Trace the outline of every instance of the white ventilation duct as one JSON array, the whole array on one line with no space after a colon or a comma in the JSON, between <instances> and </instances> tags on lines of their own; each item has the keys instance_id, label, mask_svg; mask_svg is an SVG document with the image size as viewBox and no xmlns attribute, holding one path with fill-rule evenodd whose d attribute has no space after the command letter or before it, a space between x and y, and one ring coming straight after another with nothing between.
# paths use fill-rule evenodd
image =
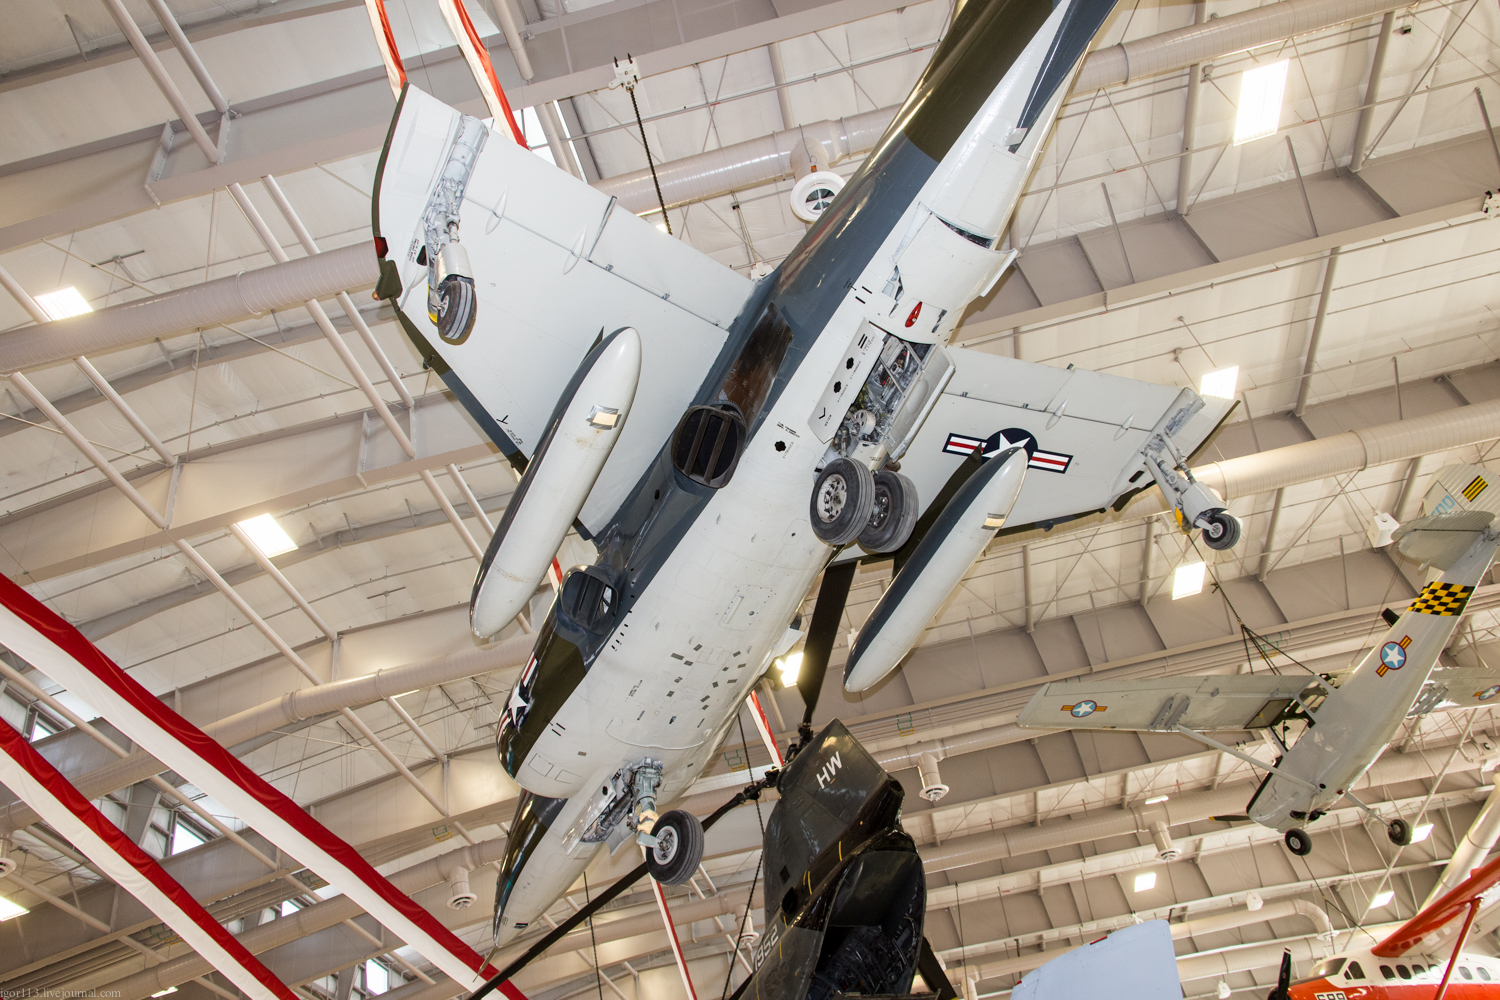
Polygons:
<instances>
[{"instance_id":1,"label":"white ventilation duct","mask_svg":"<svg viewBox=\"0 0 1500 1000\"><path fill-rule=\"evenodd\" d=\"M478 899L477 895L470 888L468 869L461 866L454 866L448 873L446 877L450 890L450 897L446 903L449 908L455 910L467 909Z\"/></svg>"},{"instance_id":2,"label":"white ventilation duct","mask_svg":"<svg viewBox=\"0 0 1500 1000\"><path fill-rule=\"evenodd\" d=\"M1172 839L1169 829L1165 821L1157 820L1151 823L1151 836L1159 859L1166 861L1175 860L1181 852Z\"/></svg>"},{"instance_id":3,"label":"white ventilation duct","mask_svg":"<svg viewBox=\"0 0 1500 1000\"><path fill-rule=\"evenodd\" d=\"M1201 23L1116 45L1089 54L1073 87L1078 94L1179 70L1242 51L1322 29L1348 21L1376 16L1405 5L1387 0L1287 0L1205 21Z\"/></svg>"},{"instance_id":4,"label":"white ventilation duct","mask_svg":"<svg viewBox=\"0 0 1500 1000\"><path fill-rule=\"evenodd\" d=\"M1421 906L1424 908L1468 878L1472 870L1480 865L1500 840L1500 775L1485 803L1455 848L1451 858L1433 889Z\"/></svg>"},{"instance_id":5,"label":"white ventilation duct","mask_svg":"<svg viewBox=\"0 0 1500 1000\"><path fill-rule=\"evenodd\" d=\"M943 798L950 790L948 785L942 782L938 766L939 760L932 752L925 752L920 755L919 772L921 784L920 796L928 801L936 802Z\"/></svg>"}]
</instances>

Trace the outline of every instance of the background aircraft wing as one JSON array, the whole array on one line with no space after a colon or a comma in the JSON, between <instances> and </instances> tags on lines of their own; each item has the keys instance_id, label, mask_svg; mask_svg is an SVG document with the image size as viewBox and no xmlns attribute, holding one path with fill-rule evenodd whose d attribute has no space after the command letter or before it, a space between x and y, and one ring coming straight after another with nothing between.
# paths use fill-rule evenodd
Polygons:
<instances>
[{"instance_id":1,"label":"background aircraft wing","mask_svg":"<svg viewBox=\"0 0 1500 1000\"><path fill-rule=\"evenodd\" d=\"M1293 675L1256 674L1165 677L1105 682L1054 682L1041 687L1017 718L1022 727L1062 729L1168 730L1179 724L1197 731L1242 730L1268 727L1293 702L1293 697L1320 687L1320 679L1303 674Z\"/></svg>"},{"instance_id":2,"label":"background aircraft wing","mask_svg":"<svg viewBox=\"0 0 1500 1000\"><path fill-rule=\"evenodd\" d=\"M1416 707L1422 711L1441 711L1491 705L1500 699L1500 671L1478 668L1445 668L1439 667L1430 673L1427 684L1418 698Z\"/></svg>"},{"instance_id":3,"label":"background aircraft wing","mask_svg":"<svg viewBox=\"0 0 1500 1000\"><path fill-rule=\"evenodd\" d=\"M902 472L912 478L925 505L944 493L944 487L974 449L1000 431L1010 444L1025 443L1031 458L1026 482L1004 530L1059 523L1108 508L1123 496L1154 486L1140 453L1160 418L1176 406L1182 389L1084 370L1028 362L961 348L948 348L955 372L901 460ZM1204 407L1176 434L1174 441L1185 456L1200 450L1235 405L1232 400L1204 396Z\"/></svg>"},{"instance_id":4,"label":"background aircraft wing","mask_svg":"<svg viewBox=\"0 0 1500 1000\"><path fill-rule=\"evenodd\" d=\"M1423 944L1428 937L1444 929L1450 922L1463 915L1465 908L1473 901L1500 884L1500 857L1478 868L1465 880L1416 915L1372 948L1373 955L1388 958L1398 957Z\"/></svg>"},{"instance_id":5,"label":"background aircraft wing","mask_svg":"<svg viewBox=\"0 0 1500 1000\"><path fill-rule=\"evenodd\" d=\"M628 325L639 331L644 351L640 382L626 425L579 518L586 527L596 531L615 510L668 437L720 351L753 286L749 280L616 205L614 200L492 131L474 161L463 196L459 240L469 259L477 301L477 319L468 337L446 341L428 315L424 219L430 199L444 179L459 130L460 113L413 86L407 86L382 154L374 194L374 230L388 245L382 295L400 278L395 303L407 334L488 435L509 455L530 458L577 368L598 337Z\"/></svg>"}]
</instances>

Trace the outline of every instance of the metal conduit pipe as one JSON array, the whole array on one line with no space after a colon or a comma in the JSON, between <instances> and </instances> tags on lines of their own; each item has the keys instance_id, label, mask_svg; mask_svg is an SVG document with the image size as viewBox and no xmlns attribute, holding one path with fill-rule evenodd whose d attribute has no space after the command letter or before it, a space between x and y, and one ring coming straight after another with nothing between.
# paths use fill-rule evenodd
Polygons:
<instances>
[{"instance_id":1,"label":"metal conduit pipe","mask_svg":"<svg viewBox=\"0 0 1500 1000\"><path fill-rule=\"evenodd\" d=\"M806 143L821 145L829 165L873 149L899 109L893 106L845 118L814 123L656 165L656 172L667 208L765 184L795 173L794 152ZM637 214L659 208L650 170L638 170L597 181L593 187L618 199L619 205Z\"/></svg>"},{"instance_id":2,"label":"metal conduit pipe","mask_svg":"<svg viewBox=\"0 0 1500 1000\"><path fill-rule=\"evenodd\" d=\"M116 305L91 313L16 330L0 336L0 372L14 372L149 343L155 339L262 314L275 309L373 284L379 277L378 261L371 243L363 242Z\"/></svg>"},{"instance_id":3,"label":"metal conduit pipe","mask_svg":"<svg viewBox=\"0 0 1500 1000\"><path fill-rule=\"evenodd\" d=\"M206 733L228 748L289 724L344 709L358 707L415 690L499 670L519 670L529 656L535 639L525 634L513 636L487 648L466 650L418 663L378 670L371 674L296 690L202 728ZM146 779L166 769L145 751L140 751L70 779L86 797L95 798ZM0 814L0 833L20 829L40 820L36 813L20 801L13 801Z\"/></svg>"},{"instance_id":4,"label":"metal conduit pipe","mask_svg":"<svg viewBox=\"0 0 1500 1000\"><path fill-rule=\"evenodd\" d=\"M1302 899L1288 899L1269 903L1254 911L1243 909L1171 923L1171 938L1177 940L1272 920L1302 915L1311 921L1319 937L1331 942L1334 930L1326 913L1314 904ZM966 970L982 979L1027 973L1056 958L1076 950L1080 945L1065 948L1041 951L980 963L971 963ZM1062 937L1074 937L1084 932L1081 926L1057 931ZM957 966L961 977L965 966ZM1183 956L1182 960L1201 956Z\"/></svg>"},{"instance_id":5,"label":"metal conduit pipe","mask_svg":"<svg viewBox=\"0 0 1500 1000\"><path fill-rule=\"evenodd\" d=\"M1372 17L1407 4L1384 0L1286 0L1116 45L1089 54L1074 84L1074 93L1083 93L1175 71L1242 51L1350 21Z\"/></svg>"},{"instance_id":6,"label":"metal conduit pipe","mask_svg":"<svg viewBox=\"0 0 1500 1000\"><path fill-rule=\"evenodd\" d=\"M1489 796L1467 831L1455 847L1452 857L1420 909L1426 907L1466 879L1474 868L1481 864L1500 839L1500 780L1497 780Z\"/></svg>"}]
</instances>

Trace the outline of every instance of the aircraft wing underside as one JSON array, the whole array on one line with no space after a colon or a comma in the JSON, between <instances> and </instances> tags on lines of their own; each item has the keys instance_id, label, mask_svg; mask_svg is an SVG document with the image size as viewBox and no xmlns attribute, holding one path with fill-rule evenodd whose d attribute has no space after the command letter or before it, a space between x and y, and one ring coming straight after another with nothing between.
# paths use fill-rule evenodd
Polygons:
<instances>
[{"instance_id":1,"label":"aircraft wing underside","mask_svg":"<svg viewBox=\"0 0 1500 1000\"><path fill-rule=\"evenodd\" d=\"M1025 728L1110 729L1142 731L1172 730L1177 724L1198 731L1258 729L1268 727L1298 696L1309 697L1321 686L1318 678L1303 674L1250 674L1171 677L1109 681L1056 682L1045 685L1021 712L1017 722Z\"/></svg>"},{"instance_id":2,"label":"aircraft wing underside","mask_svg":"<svg viewBox=\"0 0 1500 1000\"><path fill-rule=\"evenodd\" d=\"M1500 671L1475 668L1436 668L1430 675L1413 708L1414 714L1493 705L1500 696Z\"/></svg>"},{"instance_id":3,"label":"aircraft wing underside","mask_svg":"<svg viewBox=\"0 0 1500 1000\"><path fill-rule=\"evenodd\" d=\"M1180 388L1077 369L1028 362L963 348L948 348L955 372L901 460L902 472L914 480L922 502L929 505L966 458L999 432L1006 438L998 446L1025 444L1031 459L1025 483L1008 520L1006 530L1060 522L1112 506L1122 494L1155 485L1140 455L1158 421L1184 404ZM1201 448L1235 405L1232 400L1203 396L1203 407L1173 435L1173 443L1185 457Z\"/></svg>"},{"instance_id":4,"label":"aircraft wing underside","mask_svg":"<svg viewBox=\"0 0 1500 1000\"><path fill-rule=\"evenodd\" d=\"M599 336L629 325L639 332L642 344L641 379L627 423L579 518L592 531L603 526L672 431L723 346L729 328L752 290L752 282L620 207L610 198L525 150L503 133L487 132L477 153L460 113L411 85L407 87L383 152L375 190L375 233L388 242L387 258L397 268L402 290L396 302L408 334L483 428L507 454L531 457L578 367ZM467 255L476 301L473 331L442 336L428 309L428 258L433 207L456 176L461 182L459 244Z\"/></svg>"}]
</instances>

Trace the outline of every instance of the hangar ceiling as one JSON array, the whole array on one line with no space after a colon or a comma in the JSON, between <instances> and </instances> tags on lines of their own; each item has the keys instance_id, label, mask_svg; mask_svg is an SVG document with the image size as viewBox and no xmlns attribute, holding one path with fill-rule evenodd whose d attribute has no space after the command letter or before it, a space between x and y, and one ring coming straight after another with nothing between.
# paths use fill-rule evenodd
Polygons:
<instances>
[{"instance_id":1,"label":"hangar ceiling","mask_svg":"<svg viewBox=\"0 0 1500 1000\"><path fill-rule=\"evenodd\" d=\"M1352 809L1321 821L1310 859L1293 859L1267 829L1207 819L1242 807L1254 787L1249 766L1175 736L1021 732L1013 719L1042 679L1248 670L1240 620L1316 672L1346 668L1379 630L1379 609L1409 602L1423 577L1368 539L1376 512L1409 518L1431 473L1449 461L1485 462L1499 436L1500 362L1492 293L1500 231L1481 208L1500 178L1487 107L1499 107L1500 12L1475 0L1325 9L1316 28L1193 66L1073 91L1007 237L1019 264L961 325L957 340L976 349L1194 387L1205 373L1237 365L1241 407L1198 463L1285 462L1279 448L1424 420L1444 431L1392 461L1288 471L1277 488L1233 497L1247 541L1210 561L1219 589L1172 601L1173 570L1206 554L1139 509L997 540L938 616L902 673L859 700L830 683L818 715L842 718L907 785L906 822L929 866L929 932L947 967L979 996L1001 995L1049 952L1137 919L1171 918L1187 997L1266 990L1285 945L1300 963L1417 909L1490 791L1500 738L1490 709L1414 720L1369 775L1366 802L1434 825L1428 839L1398 852ZM410 349L385 310L351 287L350 316L329 296L326 319L412 440L406 453L308 308L296 305L92 357L124 411L75 363L39 366L0 393L0 569L73 623L147 687L205 726L309 685L287 653L325 682L472 651L465 612L475 561L516 479ZM33 297L72 285L97 310L274 263L229 186L240 185L285 255L305 253L266 174L323 251L367 241L370 186L392 104L362 5L348 0L170 0L170 7L230 109L226 123L145 0L124 3L224 158L209 166L100 2L18 4L0 46L0 267ZM520 0L513 12L533 75L525 81L485 0L470 8L516 106L557 105L568 153L591 182L624 177L648 165L627 96L609 88L613 56L636 56L646 137L657 164L898 105L952 17L948 3ZM252 732L234 747L244 761L340 834L482 952L514 789L493 763L494 724L514 671L485 670ZM110 785L112 753L70 722L92 711L8 653L0 711L309 1000L390 991L407 1000L445 1000L460 991L335 890L295 879L301 868L196 789L163 774L188 807L138 772ZM233 992L44 824L14 830L19 867L0 892L31 912L0 924L0 985L9 988L121 989L132 996ZM665 996L681 989L648 893L634 891L525 975L528 996ZM702 876L672 900L698 979L722 982L758 862L758 813L745 806L714 830ZM780 261L802 236L783 177L670 208L673 234L741 272ZM481 106L432 3L391 0L393 28L415 82L472 112ZM1122 3L1095 50L1250 11L1244 0L1182 4ZM1242 71L1290 59L1279 132L1241 147L1230 144ZM720 803L767 755L733 735L689 800L702 812ZM1450 655L1459 664L1494 662L1500 589L1482 586ZM230 529L238 520L270 512L299 547L262 565ZM845 625L856 630L890 578L878 563L858 574ZM64 434L63 420L149 505L171 514L158 526ZM919 798L918 750L935 752L949 793L935 804ZM473 872L474 906L447 908L455 850ZM0 369L6 334L35 322L20 299L0 295ZM554 919L620 873L599 861ZM801 706L787 690L774 695L783 738ZM525 117L538 155L554 156L535 114ZM1192 154L1184 157L1185 108L1193 91ZM584 562L588 546L571 538L564 556ZM1152 834L1166 821L1172 860ZM134 415L175 462L144 441Z\"/></svg>"}]
</instances>

